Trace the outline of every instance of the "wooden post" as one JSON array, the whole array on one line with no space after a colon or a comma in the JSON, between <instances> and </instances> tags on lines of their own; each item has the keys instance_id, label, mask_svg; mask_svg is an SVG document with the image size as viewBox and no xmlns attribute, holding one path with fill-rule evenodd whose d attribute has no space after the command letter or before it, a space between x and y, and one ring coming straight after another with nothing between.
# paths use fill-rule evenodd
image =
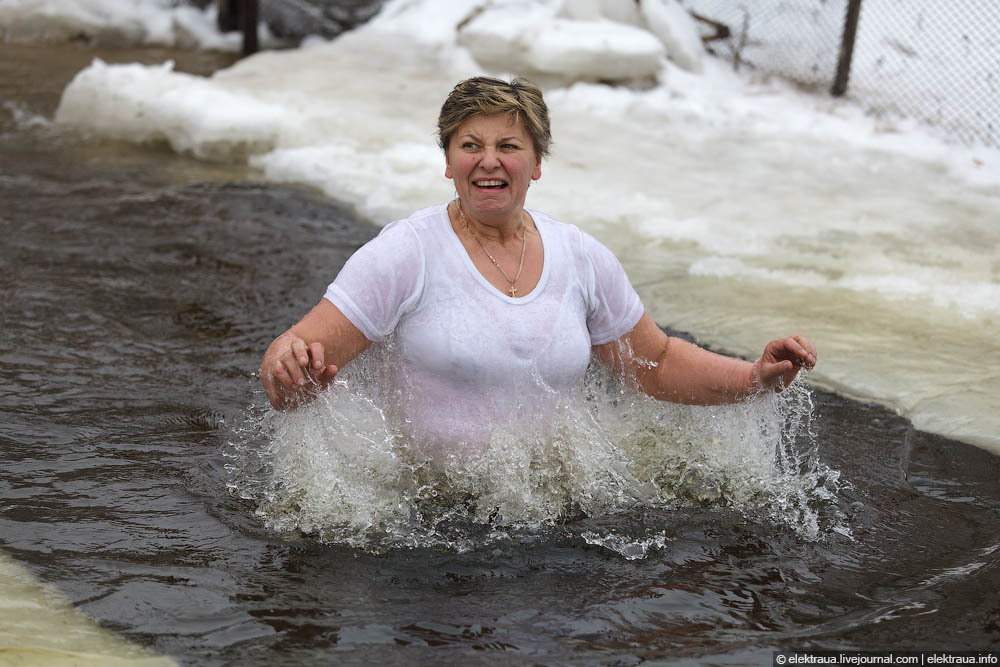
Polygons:
<instances>
[{"instance_id":1,"label":"wooden post","mask_svg":"<svg viewBox=\"0 0 1000 667\"><path fill-rule=\"evenodd\" d=\"M861 0L848 0L848 4L838 65L835 80L830 93L834 96L841 96L846 92L861 6Z\"/></svg>"}]
</instances>

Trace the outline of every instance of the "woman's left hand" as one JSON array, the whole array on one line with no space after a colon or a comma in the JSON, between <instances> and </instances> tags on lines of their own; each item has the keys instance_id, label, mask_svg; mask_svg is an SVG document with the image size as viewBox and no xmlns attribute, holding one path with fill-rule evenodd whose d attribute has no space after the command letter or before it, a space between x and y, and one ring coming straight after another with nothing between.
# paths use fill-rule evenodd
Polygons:
<instances>
[{"instance_id":1,"label":"woman's left hand","mask_svg":"<svg viewBox=\"0 0 1000 667\"><path fill-rule=\"evenodd\" d=\"M774 390L780 392L792 382L802 368L812 369L817 361L816 349L811 340L801 334L768 342L762 355L753 365L753 380L761 388Z\"/></svg>"}]
</instances>

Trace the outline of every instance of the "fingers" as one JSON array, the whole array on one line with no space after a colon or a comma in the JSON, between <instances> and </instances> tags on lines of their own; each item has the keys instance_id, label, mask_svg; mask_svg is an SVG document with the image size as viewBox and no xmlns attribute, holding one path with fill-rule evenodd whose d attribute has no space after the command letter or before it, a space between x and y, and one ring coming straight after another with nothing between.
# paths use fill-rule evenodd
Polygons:
<instances>
[{"instance_id":1,"label":"fingers","mask_svg":"<svg viewBox=\"0 0 1000 667\"><path fill-rule=\"evenodd\" d=\"M326 363L324 346L317 342L307 344L303 339L287 334L273 342L266 353L260 369L260 378L271 404L278 410L298 403L308 394L331 383L336 377L339 370L335 365Z\"/></svg>"},{"instance_id":2,"label":"fingers","mask_svg":"<svg viewBox=\"0 0 1000 667\"><path fill-rule=\"evenodd\" d=\"M801 334L789 337L773 341L766 346L764 356L767 360L775 362L787 359L798 365L812 370L817 361L817 356L815 347L811 340Z\"/></svg>"},{"instance_id":3,"label":"fingers","mask_svg":"<svg viewBox=\"0 0 1000 667\"><path fill-rule=\"evenodd\" d=\"M325 365L325 351L322 343L314 342L308 346L308 355L312 362L311 369L318 372L323 370Z\"/></svg>"},{"instance_id":4,"label":"fingers","mask_svg":"<svg viewBox=\"0 0 1000 667\"><path fill-rule=\"evenodd\" d=\"M760 386L779 392L793 381L798 372L799 368L796 364L789 360L760 363L758 367L758 379Z\"/></svg>"},{"instance_id":5,"label":"fingers","mask_svg":"<svg viewBox=\"0 0 1000 667\"><path fill-rule=\"evenodd\" d=\"M325 386L334 380L338 372L338 367L334 365L327 365L322 371L318 378L319 383Z\"/></svg>"},{"instance_id":6,"label":"fingers","mask_svg":"<svg viewBox=\"0 0 1000 667\"><path fill-rule=\"evenodd\" d=\"M777 392L781 391L792 383L802 368L811 369L815 367L817 360L816 347L808 337L798 334L789 337L772 341L765 347L764 353L756 364L756 375L759 386L765 387Z\"/></svg>"},{"instance_id":7,"label":"fingers","mask_svg":"<svg viewBox=\"0 0 1000 667\"><path fill-rule=\"evenodd\" d=\"M788 338L789 344L788 348L802 361L802 365L810 369L814 367L817 361L816 348L810 339L800 334Z\"/></svg>"},{"instance_id":8,"label":"fingers","mask_svg":"<svg viewBox=\"0 0 1000 667\"><path fill-rule=\"evenodd\" d=\"M291 342L291 352L297 365L301 368L307 367L309 363L309 348L302 339L296 338Z\"/></svg>"},{"instance_id":9,"label":"fingers","mask_svg":"<svg viewBox=\"0 0 1000 667\"><path fill-rule=\"evenodd\" d=\"M320 385L325 386L334 380L339 370L337 366L325 363L325 350L322 343L315 342L308 346L310 362L307 371L311 379L319 383Z\"/></svg>"},{"instance_id":10,"label":"fingers","mask_svg":"<svg viewBox=\"0 0 1000 667\"><path fill-rule=\"evenodd\" d=\"M289 336L283 339L279 337L269 349L262 364L262 372L286 389L291 390L305 385L312 380L308 373L308 369L310 357L310 349L302 339L293 336ZM322 356L322 345L319 354Z\"/></svg>"},{"instance_id":11,"label":"fingers","mask_svg":"<svg viewBox=\"0 0 1000 667\"><path fill-rule=\"evenodd\" d=\"M294 358L290 356L284 356L278 358L273 365L271 372L274 379L287 389L293 389L297 387L305 386L309 380L307 376Z\"/></svg>"},{"instance_id":12,"label":"fingers","mask_svg":"<svg viewBox=\"0 0 1000 667\"><path fill-rule=\"evenodd\" d=\"M307 346L310 361L307 370L311 379L324 386L333 380L338 372L338 367L334 365L325 363L325 349L322 343L318 342L314 342Z\"/></svg>"},{"instance_id":13,"label":"fingers","mask_svg":"<svg viewBox=\"0 0 1000 667\"><path fill-rule=\"evenodd\" d=\"M799 359L802 365L809 369L813 368L816 364L816 347L811 340L800 334L790 337L792 345L791 349Z\"/></svg>"}]
</instances>

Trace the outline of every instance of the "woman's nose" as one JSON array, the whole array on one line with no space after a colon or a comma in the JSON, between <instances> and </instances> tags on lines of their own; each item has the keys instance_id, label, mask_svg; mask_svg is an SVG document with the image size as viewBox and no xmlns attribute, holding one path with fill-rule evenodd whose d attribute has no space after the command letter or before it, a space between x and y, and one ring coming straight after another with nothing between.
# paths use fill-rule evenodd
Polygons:
<instances>
[{"instance_id":1,"label":"woman's nose","mask_svg":"<svg viewBox=\"0 0 1000 667\"><path fill-rule=\"evenodd\" d=\"M500 164L499 155L495 149L489 148L485 149L481 163L484 168L491 169L497 168Z\"/></svg>"}]
</instances>

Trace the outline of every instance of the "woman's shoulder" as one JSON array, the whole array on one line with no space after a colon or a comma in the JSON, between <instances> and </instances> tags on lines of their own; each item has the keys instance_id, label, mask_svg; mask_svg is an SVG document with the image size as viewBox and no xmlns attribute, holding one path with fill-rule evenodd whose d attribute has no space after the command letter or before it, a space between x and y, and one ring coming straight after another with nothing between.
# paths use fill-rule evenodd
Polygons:
<instances>
[{"instance_id":1,"label":"woman's shoulder","mask_svg":"<svg viewBox=\"0 0 1000 667\"><path fill-rule=\"evenodd\" d=\"M567 250L581 257L588 255L597 249L604 248L604 244L595 237L574 224L557 220L545 213L529 209L529 213L540 228L542 234L558 240L566 244Z\"/></svg>"},{"instance_id":2,"label":"woman's shoulder","mask_svg":"<svg viewBox=\"0 0 1000 667\"><path fill-rule=\"evenodd\" d=\"M376 237L381 243L414 244L420 245L421 240L432 234L440 233L442 227L448 223L445 204L426 207L415 211L404 218L397 219L385 225Z\"/></svg>"},{"instance_id":3,"label":"woman's shoulder","mask_svg":"<svg viewBox=\"0 0 1000 667\"><path fill-rule=\"evenodd\" d=\"M579 227L574 224L560 221L543 212L532 209L526 209L543 236L548 236L554 239L558 239L573 242L578 242L582 233Z\"/></svg>"},{"instance_id":4,"label":"woman's shoulder","mask_svg":"<svg viewBox=\"0 0 1000 667\"><path fill-rule=\"evenodd\" d=\"M393 222L388 226L408 226L416 232L435 232L440 231L441 227L446 225L450 226L450 221L447 214L447 203L429 206L414 211L405 218Z\"/></svg>"}]
</instances>

